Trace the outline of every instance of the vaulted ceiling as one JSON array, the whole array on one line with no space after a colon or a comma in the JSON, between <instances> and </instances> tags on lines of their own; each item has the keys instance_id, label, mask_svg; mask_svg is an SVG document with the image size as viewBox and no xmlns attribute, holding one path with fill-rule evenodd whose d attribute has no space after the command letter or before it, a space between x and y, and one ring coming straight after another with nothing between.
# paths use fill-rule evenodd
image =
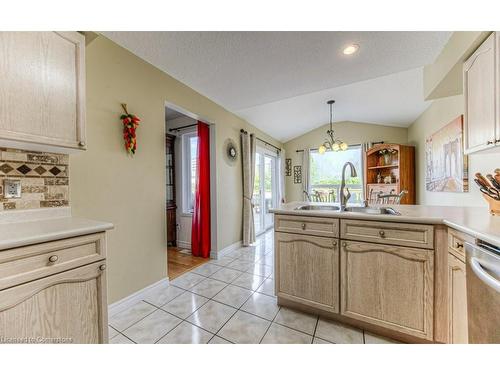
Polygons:
<instances>
[{"instance_id":1,"label":"vaulted ceiling","mask_svg":"<svg viewBox=\"0 0 500 375\"><path fill-rule=\"evenodd\" d=\"M336 99L335 119L375 123L397 126L409 126L428 105L423 99L422 78L422 67L433 62L450 37L451 32L103 32L106 36L180 81L245 119L277 139L285 141L318 127L328 122L329 114L326 100ZM342 53L344 47L353 43L360 45L358 53L347 56Z\"/></svg>"}]
</instances>

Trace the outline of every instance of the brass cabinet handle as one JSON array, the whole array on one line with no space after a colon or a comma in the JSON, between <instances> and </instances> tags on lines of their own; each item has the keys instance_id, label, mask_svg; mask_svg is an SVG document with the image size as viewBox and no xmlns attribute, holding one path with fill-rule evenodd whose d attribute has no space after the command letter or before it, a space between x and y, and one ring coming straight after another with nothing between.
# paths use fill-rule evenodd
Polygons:
<instances>
[{"instance_id":1,"label":"brass cabinet handle","mask_svg":"<svg viewBox=\"0 0 500 375\"><path fill-rule=\"evenodd\" d=\"M463 244L459 242L456 242L456 248L463 248Z\"/></svg>"},{"instance_id":2,"label":"brass cabinet handle","mask_svg":"<svg viewBox=\"0 0 500 375\"><path fill-rule=\"evenodd\" d=\"M347 243L346 242L342 242L342 245L343 247L347 247Z\"/></svg>"},{"instance_id":3,"label":"brass cabinet handle","mask_svg":"<svg viewBox=\"0 0 500 375\"><path fill-rule=\"evenodd\" d=\"M500 143L500 139L496 139L498 140L495 140L495 144Z\"/></svg>"},{"instance_id":4,"label":"brass cabinet handle","mask_svg":"<svg viewBox=\"0 0 500 375\"><path fill-rule=\"evenodd\" d=\"M50 261L48 262L54 263L58 261L58 257L57 255L53 255L51 256L50 256L48 260Z\"/></svg>"},{"instance_id":5,"label":"brass cabinet handle","mask_svg":"<svg viewBox=\"0 0 500 375\"><path fill-rule=\"evenodd\" d=\"M489 140L491 141L487 141L487 145L491 145L497 142L494 140Z\"/></svg>"},{"instance_id":6,"label":"brass cabinet handle","mask_svg":"<svg viewBox=\"0 0 500 375\"><path fill-rule=\"evenodd\" d=\"M306 228L306 224L304 223L303 222L301 226L304 231Z\"/></svg>"},{"instance_id":7,"label":"brass cabinet handle","mask_svg":"<svg viewBox=\"0 0 500 375\"><path fill-rule=\"evenodd\" d=\"M99 266L99 270L104 271L106 269L106 265L104 264L102 264Z\"/></svg>"},{"instance_id":8,"label":"brass cabinet handle","mask_svg":"<svg viewBox=\"0 0 500 375\"><path fill-rule=\"evenodd\" d=\"M380 230L379 233L380 237L384 238L385 236L385 232L382 230Z\"/></svg>"},{"instance_id":9,"label":"brass cabinet handle","mask_svg":"<svg viewBox=\"0 0 500 375\"><path fill-rule=\"evenodd\" d=\"M332 243L333 246L337 246L337 241L335 240L333 240Z\"/></svg>"}]
</instances>

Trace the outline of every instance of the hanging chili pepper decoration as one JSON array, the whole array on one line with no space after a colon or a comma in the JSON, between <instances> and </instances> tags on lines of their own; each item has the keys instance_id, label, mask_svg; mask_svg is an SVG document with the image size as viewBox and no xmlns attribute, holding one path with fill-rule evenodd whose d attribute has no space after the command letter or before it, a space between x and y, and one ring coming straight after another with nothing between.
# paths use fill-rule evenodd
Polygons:
<instances>
[{"instance_id":1,"label":"hanging chili pepper decoration","mask_svg":"<svg viewBox=\"0 0 500 375\"><path fill-rule=\"evenodd\" d=\"M125 146L126 151L133 156L135 154L137 147L137 141L136 130L141 120L136 116L132 114L128 113L126 104L121 104L122 107L125 113L120 116L123 124L123 134Z\"/></svg>"}]
</instances>

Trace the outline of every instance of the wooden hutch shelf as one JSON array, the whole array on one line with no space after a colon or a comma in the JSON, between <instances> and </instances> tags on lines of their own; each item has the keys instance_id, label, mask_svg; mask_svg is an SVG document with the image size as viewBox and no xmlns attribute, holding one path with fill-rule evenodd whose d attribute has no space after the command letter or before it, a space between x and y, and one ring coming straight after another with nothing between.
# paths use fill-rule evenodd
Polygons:
<instances>
[{"instance_id":1,"label":"wooden hutch shelf","mask_svg":"<svg viewBox=\"0 0 500 375\"><path fill-rule=\"evenodd\" d=\"M364 173L365 177L366 189L367 198L370 199L371 194L375 195L380 192L384 194L398 194L404 190L408 191L401 201L401 204L415 204L416 197L415 184L415 150L413 146L409 146L396 144L378 144L365 152L365 169ZM389 156L384 156L383 152L388 153Z\"/></svg>"}]
</instances>

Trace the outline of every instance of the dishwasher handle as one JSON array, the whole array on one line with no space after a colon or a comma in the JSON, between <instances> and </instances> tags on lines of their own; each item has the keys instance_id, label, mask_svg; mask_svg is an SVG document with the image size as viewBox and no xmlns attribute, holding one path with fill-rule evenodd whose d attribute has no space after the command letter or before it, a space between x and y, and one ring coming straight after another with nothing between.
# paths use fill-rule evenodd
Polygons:
<instances>
[{"instance_id":1,"label":"dishwasher handle","mask_svg":"<svg viewBox=\"0 0 500 375\"><path fill-rule=\"evenodd\" d=\"M471 256L470 260L470 264L471 268L477 277L481 280L486 284L495 290L500 293L500 281L495 278L485 271L484 267L481 263L479 259ZM493 271L498 271L497 269Z\"/></svg>"}]
</instances>

